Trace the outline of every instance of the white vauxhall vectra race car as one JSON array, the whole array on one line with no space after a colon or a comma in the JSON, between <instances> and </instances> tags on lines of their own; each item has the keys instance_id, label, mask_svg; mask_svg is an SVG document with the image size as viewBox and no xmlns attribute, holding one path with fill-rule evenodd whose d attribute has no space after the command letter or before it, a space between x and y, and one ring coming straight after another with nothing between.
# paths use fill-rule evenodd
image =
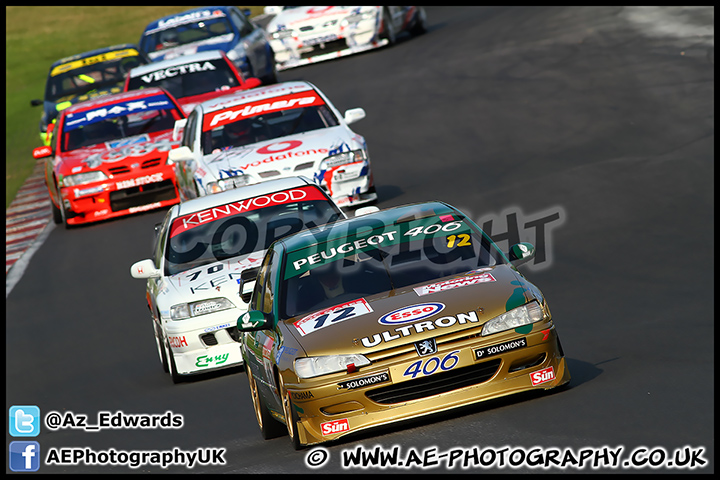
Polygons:
<instances>
[{"instance_id":1,"label":"white vauxhall vectra race car","mask_svg":"<svg viewBox=\"0 0 720 480\"><path fill-rule=\"evenodd\" d=\"M236 325L238 317L246 312L254 281L266 250L275 240L304 229L337 221L347 217L320 187L307 178L294 177L269 181L187 201L172 207L161 224L157 224L153 258L140 261L131 266L131 276L146 280L146 296L152 319L160 360L165 371L169 372L174 383L181 381L184 376L243 364ZM357 210L356 215L377 210L376 206Z\"/></svg>"},{"instance_id":2,"label":"white vauxhall vectra race car","mask_svg":"<svg viewBox=\"0 0 720 480\"><path fill-rule=\"evenodd\" d=\"M300 175L310 178L320 185L339 206L346 207L377 201L366 141L362 136L352 131L348 125L365 117L365 111L361 108L348 109L342 116L324 94L312 84L302 81L293 81L239 92L201 103L184 119L175 123L175 136L182 130L181 146L170 152L169 161L175 163L181 198L194 198L276 178Z\"/></svg>"}]
</instances>

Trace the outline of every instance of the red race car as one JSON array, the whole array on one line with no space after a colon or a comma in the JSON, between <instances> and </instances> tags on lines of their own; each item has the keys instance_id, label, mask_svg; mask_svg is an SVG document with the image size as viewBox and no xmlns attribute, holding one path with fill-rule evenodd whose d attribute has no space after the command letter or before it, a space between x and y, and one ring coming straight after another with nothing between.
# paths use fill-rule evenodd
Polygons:
<instances>
[{"instance_id":1,"label":"red race car","mask_svg":"<svg viewBox=\"0 0 720 480\"><path fill-rule=\"evenodd\" d=\"M141 90L104 96L76 104L62 111L50 146L38 147L32 151L35 158L45 158L45 179L51 199L54 221L67 227L169 206L179 202L174 165L167 163L168 152L180 143L171 139L175 121L185 118L180 106L170 93L160 88L149 88Z\"/></svg>"},{"instance_id":2,"label":"red race car","mask_svg":"<svg viewBox=\"0 0 720 480\"><path fill-rule=\"evenodd\" d=\"M229 60L222 50L212 50L189 55L183 55L145 65L132 69L126 79L124 91L154 87L162 87L174 96L183 109L187 116L197 104L220 96L260 86L261 82L258 78L252 77L244 80L234 65Z\"/></svg>"}]
</instances>

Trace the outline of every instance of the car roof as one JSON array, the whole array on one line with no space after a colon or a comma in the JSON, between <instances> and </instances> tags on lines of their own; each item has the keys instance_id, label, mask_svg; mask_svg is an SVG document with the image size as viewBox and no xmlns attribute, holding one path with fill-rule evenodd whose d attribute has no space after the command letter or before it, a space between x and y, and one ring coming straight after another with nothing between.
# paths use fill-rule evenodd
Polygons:
<instances>
[{"instance_id":1,"label":"car roof","mask_svg":"<svg viewBox=\"0 0 720 480\"><path fill-rule=\"evenodd\" d=\"M139 49L137 45L129 43L126 43L97 49L65 57L56 61L51 65L51 69L56 66L80 59L105 53L118 50L131 49L135 49L141 57L145 57L145 54Z\"/></svg>"},{"instance_id":2,"label":"car roof","mask_svg":"<svg viewBox=\"0 0 720 480\"><path fill-rule=\"evenodd\" d=\"M377 212L338 221L329 226L320 226L291 235L280 240L286 252L289 252L319 244L323 244L328 241L346 237L349 232L367 231L368 228L374 228L382 226L391 227L398 224L431 216L455 214L461 214L458 210L444 202L434 201L409 204L385 209Z\"/></svg>"},{"instance_id":3,"label":"car roof","mask_svg":"<svg viewBox=\"0 0 720 480\"><path fill-rule=\"evenodd\" d=\"M215 60L223 57L223 51L219 50L210 50L192 54L184 55L169 59L152 62L152 63L133 68L130 72L129 76L132 78L138 77L146 74L149 72L153 72L178 65L209 60Z\"/></svg>"},{"instance_id":4,"label":"car roof","mask_svg":"<svg viewBox=\"0 0 720 480\"><path fill-rule=\"evenodd\" d=\"M203 102L200 105L204 114L257 101L303 91L316 90L319 94L319 90L311 83L304 81L291 81L271 85L263 86L230 94Z\"/></svg>"},{"instance_id":5,"label":"car roof","mask_svg":"<svg viewBox=\"0 0 720 480\"><path fill-rule=\"evenodd\" d=\"M150 87L144 89L105 95L101 96L75 104L63 110L62 113L73 113L100 106L107 104L113 104L122 101L131 100L136 98L141 99L151 96L160 94L164 94L172 98L170 94L162 88L158 87Z\"/></svg>"},{"instance_id":6,"label":"car roof","mask_svg":"<svg viewBox=\"0 0 720 480\"><path fill-rule=\"evenodd\" d=\"M173 19L177 18L178 22L172 22L174 25L167 25L168 29L171 26L181 24L186 22L181 21L179 17L183 17L197 12L201 12L207 10L213 12L218 10L228 16L230 8L227 6L209 6L207 7L199 7L168 15L157 19L149 23L145 28L143 34L144 35L150 31L160 30L164 29L165 25L161 26L161 24ZM194 18L188 18L187 23L188 23L196 19Z\"/></svg>"},{"instance_id":7,"label":"car roof","mask_svg":"<svg viewBox=\"0 0 720 480\"><path fill-rule=\"evenodd\" d=\"M222 205L274 192L311 185L320 188L317 184L304 177L294 176L264 181L256 184L248 185L239 187L222 192L204 196L182 202L177 206L173 218L183 216L217 206Z\"/></svg>"}]
</instances>

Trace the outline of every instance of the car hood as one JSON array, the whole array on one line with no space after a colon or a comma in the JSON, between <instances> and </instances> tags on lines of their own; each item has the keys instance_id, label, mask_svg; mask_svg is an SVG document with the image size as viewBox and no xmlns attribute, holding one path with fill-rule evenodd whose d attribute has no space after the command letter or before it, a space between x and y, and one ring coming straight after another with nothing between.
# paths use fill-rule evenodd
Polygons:
<instances>
[{"instance_id":1,"label":"car hood","mask_svg":"<svg viewBox=\"0 0 720 480\"><path fill-rule=\"evenodd\" d=\"M165 159L168 151L179 145L180 141L172 141L172 131L138 135L96 145L82 148L61 154L57 172L62 175L68 175L90 170L102 170L109 176L113 173L110 169L127 165L133 165L137 163L139 168L144 161L158 158Z\"/></svg>"},{"instance_id":2,"label":"car hood","mask_svg":"<svg viewBox=\"0 0 720 480\"><path fill-rule=\"evenodd\" d=\"M305 175L309 177L313 174L323 176L322 172L318 172L320 162L328 156L365 147L361 137L350 132L342 126L337 126L295 135L287 136L215 153L205 156L206 170L217 180L241 174L257 175L264 172L275 171L282 175ZM312 166L302 170L294 170L297 166L312 162Z\"/></svg>"},{"instance_id":3,"label":"car hood","mask_svg":"<svg viewBox=\"0 0 720 480\"><path fill-rule=\"evenodd\" d=\"M158 304L161 311L169 310L170 306L180 303L191 302L220 297L227 298L238 307L247 308L239 299L239 281L241 272L246 269L260 266L265 252L262 250L245 255L204 265L167 277L163 277L158 284Z\"/></svg>"},{"instance_id":4,"label":"car hood","mask_svg":"<svg viewBox=\"0 0 720 480\"><path fill-rule=\"evenodd\" d=\"M324 24L333 20L339 20L335 29L340 29L340 21L360 7L332 6L304 6L285 10L276 15L268 24L267 31L272 32L284 27L285 28L297 29L303 26L312 26Z\"/></svg>"},{"instance_id":5,"label":"car hood","mask_svg":"<svg viewBox=\"0 0 720 480\"><path fill-rule=\"evenodd\" d=\"M235 93L247 89L242 86L238 86L222 90L209 92L202 94L184 97L180 97L176 98L177 102L182 107L183 113L187 116L191 113L195 106L207 100L213 99L218 97Z\"/></svg>"},{"instance_id":6,"label":"car hood","mask_svg":"<svg viewBox=\"0 0 720 480\"><path fill-rule=\"evenodd\" d=\"M200 41L181 45L173 48L166 49L156 52L149 52L148 56L153 61L167 60L184 55L189 55L204 51L215 50L221 50L228 52L234 45L235 33L229 33Z\"/></svg>"},{"instance_id":7,"label":"car hood","mask_svg":"<svg viewBox=\"0 0 720 480\"><path fill-rule=\"evenodd\" d=\"M331 322L319 329L313 329L317 323L314 319L338 307L333 307L285 321L283 325L298 341L308 356L317 356L354 353L363 354L397 347L467 329L475 329L491 319L539 296L538 289L507 265L493 266L427 283L416 284L392 295L385 295L380 298L367 298L341 305L347 307L352 306L357 314L338 320L330 316Z\"/></svg>"}]
</instances>

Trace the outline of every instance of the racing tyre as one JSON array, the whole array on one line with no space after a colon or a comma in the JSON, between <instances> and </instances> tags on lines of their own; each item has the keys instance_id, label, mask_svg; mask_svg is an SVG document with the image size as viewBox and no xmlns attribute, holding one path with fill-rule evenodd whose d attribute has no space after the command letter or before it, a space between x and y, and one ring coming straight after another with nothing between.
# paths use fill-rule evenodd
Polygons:
<instances>
[{"instance_id":1,"label":"racing tyre","mask_svg":"<svg viewBox=\"0 0 720 480\"><path fill-rule=\"evenodd\" d=\"M299 430L298 423L299 421L297 413L291 400L289 394L285 388L281 375L279 375L279 384L283 410L286 421L287 431L292 445L295 450L301 450L304 446L300 443L299 434Z\"/></svg>"},{"instance_id":2,"label":"racing tyre","mask_svg":"<svg viewBox=\"0 0 720 480\"><path fill-rule=\"evenodd\" d=\"M388 40L388 46L394 44L396 40L396 33L392 24L390 16L387 9L383 9L382 16L382 31L380 37Z\"/></svg>"},{"instance_id":3,"label":"racing tyre","mask_svg":"<svg viewBox=\"0 0 720 480\"><path fill-rule=\"evenodd\" d=\"M51 199L51 203L53 219L54 223L59 225L63 223L63 215L61 211L55 204Z\"/></svg>"},{"instance_id":4,"label":"racing tyre","mask_svg":"<svg viewBox=\"0 0 720 480\"><path fill-rule=\"evenodd\" d=\"M169 367L168 360L164 347L163 349L162 337L156 325L154 325L154 334L159 357L164 372L169 374Z\"/></svg>"},{"instance_id":5,"label":"racing tyre","mask_svg":"<svg viewBox=\"0 0 720 480\"><path fill-rule=\"evenodd\" d=\"M427 30L427 21L425 9L421 7L418 7L418 11L416 15L416 19L414 24L410 30L411 35L419 35L425 33Z\"/></svg>"},{"instance_id":6,"label":"racing tyre","mask_svg":"<svg viewBox=\"0 0 720 480\"><path fill-rule=\"evenodd\" d=\"M182 377L178 374L172 353L171 349L167 340L164 343L165 348L166 356L168 360L168 372L174 384L178 384L182 381Z\"/></svg>"},{"instance_id":7,"label":"racing tyre","mask_svg":"<svg viewBox=\"0 0 720 480\"><path fill-rule=\"evenodd\" d=\"M269 412L265 404L261 399L257 383L248 365L246 365L245 370L249 383L253 405L258 425L259 425L263 438L267 440L281 436L285 433L283 425L273 418Z\"/></svg>"}]
</instances>

